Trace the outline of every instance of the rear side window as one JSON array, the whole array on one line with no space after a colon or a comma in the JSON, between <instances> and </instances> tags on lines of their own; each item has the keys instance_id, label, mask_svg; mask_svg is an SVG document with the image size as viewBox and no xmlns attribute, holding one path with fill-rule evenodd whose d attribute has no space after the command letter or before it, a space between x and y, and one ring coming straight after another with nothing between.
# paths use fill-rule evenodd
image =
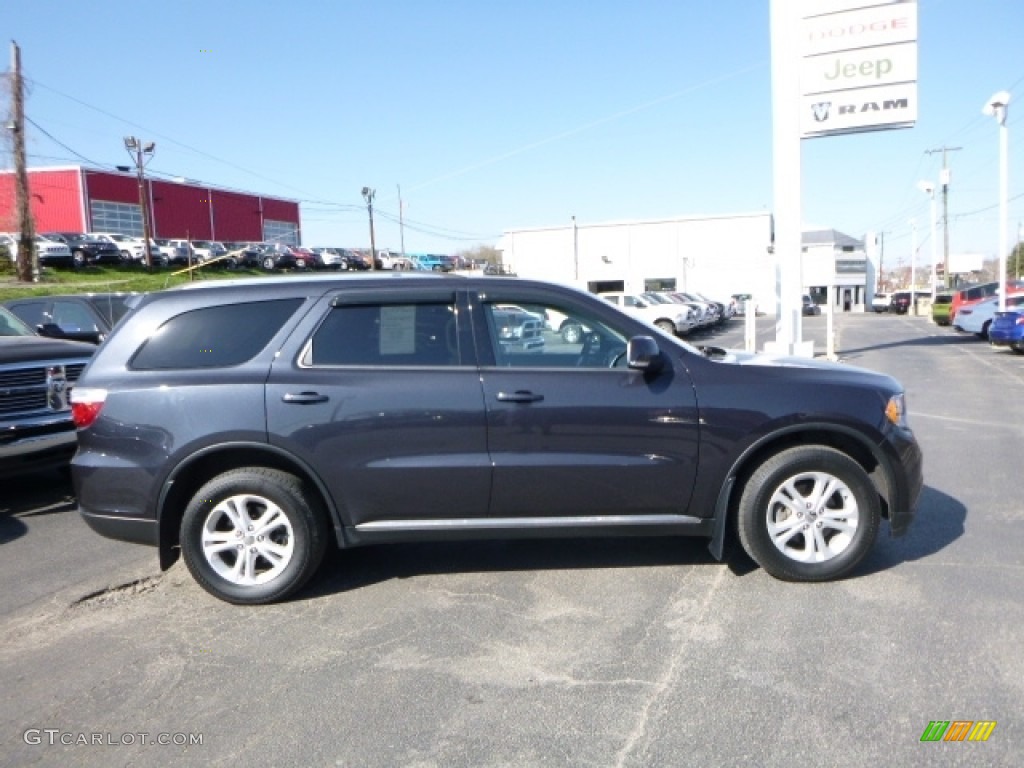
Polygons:
<instances>
[{"instance_id":1,"label":"rear side window","mask_svg":"<svg viewBox=\"0 0 1024 768\"><path fill-rule=\"evenodd\" d=\"M455 306L444 303L417 303L386 305L343 305L334 307L314 334L302 361L304 365L403 366L456 366L460 364Z\"/></svg>"},{"instance_id":2,"label":"rear side window","mask_svg":"<svg viewBox=\"0 0 1024 768\"><path fill-rule=\"evenodd\" d=\"M301 298L213 306L186 312L169 319L137 351L129 366L136 370L211 368L233 366L250 360L263 349L303 302Z\"/></svg>"}]
</instances>

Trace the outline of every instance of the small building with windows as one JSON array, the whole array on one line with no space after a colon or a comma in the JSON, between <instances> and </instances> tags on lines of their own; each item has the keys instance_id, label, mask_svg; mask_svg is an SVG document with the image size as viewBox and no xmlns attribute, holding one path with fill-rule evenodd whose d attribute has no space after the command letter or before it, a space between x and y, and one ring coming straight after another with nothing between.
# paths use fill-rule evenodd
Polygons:
<instances>
[{"instance_id":1,"label":"small building with windows","mask_svg":"<svg viewBox=\"0 0 1024 768\"><path fill-rule=\"evenodd\" d=\"M866 251L865 241L854 238L834 229L805 231L802 235L802 278L806 291L818 305L825 305L828 301L828 287L834 287L833 304L835 311L863 311L865 306L870 306L875 282L875 268Z\"/></svg>"},{"instance_id":2,"label":"small building with windows","mask_svg":"<svg viewBox=\"0 0 1024 768\"><path fill-rule=\"evenodd\" d=\"M268 241L297 246L301 241L300 207L298 201L214 187L185 179L168 180L145 177L144 184L153 238L255 242ZM144 233L141 199L137 175L129 169L113 171L77 166L28 169L28 175L31 210L37 231L110 232L139 236ZM14 171L0 171L0 231L12 231L17 227Z\"/></svg>"}]
</instances>

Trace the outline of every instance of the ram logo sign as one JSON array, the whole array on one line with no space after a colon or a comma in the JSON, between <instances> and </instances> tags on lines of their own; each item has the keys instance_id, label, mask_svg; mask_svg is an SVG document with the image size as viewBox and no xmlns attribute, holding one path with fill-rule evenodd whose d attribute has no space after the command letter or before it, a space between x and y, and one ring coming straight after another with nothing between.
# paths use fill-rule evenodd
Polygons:
<instances>
[{"instance_id":1,"label":"ram logo sign","mask_svg":"<svg viewBox=\"0 0 1024 768\"><path fill-rule=\"evenodd\" d=\"M901 86L892 86L875 89L860 89L841 93L829 94L830 98L822 99L820 94L804 98L801 115L801 132L804 137L898 127L908 127L914 123L917 114L916 89L908 90Z\"/></svg>"}]
</instances>

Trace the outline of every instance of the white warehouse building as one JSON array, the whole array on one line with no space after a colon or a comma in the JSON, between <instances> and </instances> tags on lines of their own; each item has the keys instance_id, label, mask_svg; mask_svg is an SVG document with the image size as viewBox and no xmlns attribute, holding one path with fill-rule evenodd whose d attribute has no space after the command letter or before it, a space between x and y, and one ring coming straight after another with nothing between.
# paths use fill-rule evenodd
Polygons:
<instances>
[{"instance_id":1,"label":"white warehouse building","mask_svg":"<svg viewBox=\"0 0 1024 768\"><path fill-rule=\"evenodd\" d=\"M575 221L559 226L505 231L496 248L501 252L503 267L519 276L574 285L592 292L666 290L696 291L718 300L727 300L732 294L751 293L763 311L775 312L777 263L773 248L773 217L768 211L744 214L675 217L662 219L581 224ZM870 302L875 270L865 251L864 243L834 230L805 231L801 258L804 290L818 303L825 304L829 285L836 289L833 298L837 310L863 311L864 304Z\"/></svg>"},{"instance_id":2,"label":"white warehouse building","mask_svg":"<svg viewBox=\"0 0 1024 768\"><path fill-rule=\"evenodd\" d=\"M726 298L735 293L751 293L770 306L775 292L776 263L770 248L773 238L773 219L769 212L746 214L678 217L654 220L592 223L571 222L563 226L505 231L497 246L504 266L519 276L575 285L593 292L663 290L699 291L713 298Z\"/></svg>"}]
</instances>

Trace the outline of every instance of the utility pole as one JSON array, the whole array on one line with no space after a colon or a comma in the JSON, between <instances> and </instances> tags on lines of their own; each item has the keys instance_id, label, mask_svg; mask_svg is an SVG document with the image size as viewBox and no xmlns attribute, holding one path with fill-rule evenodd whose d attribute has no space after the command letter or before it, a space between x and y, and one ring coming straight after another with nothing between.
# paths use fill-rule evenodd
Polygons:
<instances>
[{"instance_id":1,"label":"utility pole","mask_svg":"<svg viewBox=\"0 0 1024 768\"><path fill-rule=\"evenodd\" d=\"M9 127L12 132L14 161L15 165L16 205L18 224L18 252L16 270L18 281L31 282L38 279L38 259L34 245L34 223L31 215L24 135L24 99L20 60L20 49L13 40L11 45L12 65L12 92L13 120Z\"/></svg>"},{"instance_id":2,"label":"utility pole","mask_svg":"<svg viewBox=\"0 0 1024 768\"><path fill-rule=\"evenodd\" d=\"M885 283L884 278L883 260L884 262L884 232L880 232L878 241L879 249L879 257L878 276L876 282L876 292L882 292L882 287Z\"/></svg>"},{"instance_id":3,"label":"utility pole","mask_svg":"<svg viewBox=\"0 0 1024 768\"><path fill-rule=\"evenodd\" d=\"M400 185L396 185L398 193L399 212L400 222L400 240L401 252L403 260L403 267L404 269L406 255L404 243L404 222L403 201L402 201Z\"/></svg>"},{"instance_id":4,"label":"utility pole","mask_svg":"<svg viewBox=\"0 0 1024 768\"><path fill-rule=\"evenodd\" d=\"M373 200L375 196L375 190L364 186L361 191L368 208L370 232L371 254L371 270L376 270L376 256L374 226L373 221Z\"/></svg>"},{"instance_id":5,"label":"utility pole","mask_svg":"<svg viewBox=\"0 0 1024 768\"><path fill-rule=\"evenodd\" d=\"M146 158L151 158L155 150L155 142L144 143L134 136L124 137L124 146L136 164L139 193L139 198L143 224L144 250L147 271L152 269L151 232L148 201L146 193L146 185L144 171Z\"/></svg>"},{"instance_id":6,"label":"utility pole","mask_svg":"<svg viewBox=\"0 0 1024 768\"><path fill-rule=\"evenodd\" d=\"M950 175L947 163L947 152L958 151L963 147L951 147L943 146L935 149L926 150L926 154L942 153L943 161L943 166L940 181L942 188L943 210L943 231L944 243L943 247L944 259L944 285L947 290L951 287L951 277L949 259L949 238L948 215L948 191L950 180Z\"/></svg>"}]
</instances>

